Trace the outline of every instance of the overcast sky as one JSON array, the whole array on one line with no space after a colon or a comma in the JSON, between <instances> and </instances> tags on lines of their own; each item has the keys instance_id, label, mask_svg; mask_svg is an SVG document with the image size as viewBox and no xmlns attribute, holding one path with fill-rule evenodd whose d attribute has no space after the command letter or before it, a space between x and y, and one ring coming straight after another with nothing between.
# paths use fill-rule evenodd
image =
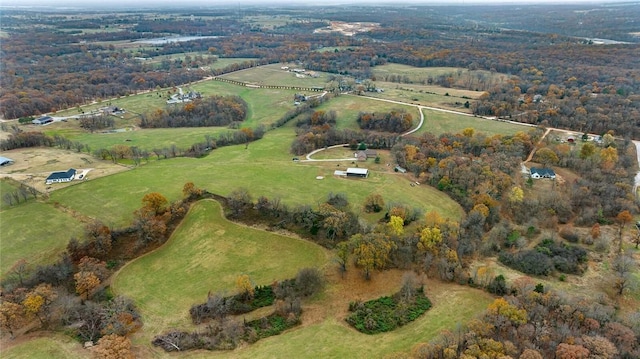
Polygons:
<instances>
[{"instance_id":1,"label":"overcast sky","mask_svg":"<svg viewBox=\"0 0 640 359\"><path fill-rule=\"evenodd\" d=\"M0 6L39 6L62 7L67 6L85 8L113 8L126 7L130 8L141 7L149 8L172 7L181 7L200 6L204 7L250 5L303 5L316 6L320 4L334 5L339 4L387 4L391 5L410 4L432 4L451 5L474 4L490 4L494 3L507 4L522 4L543 3L547 4L570 3L588 3L595 4L602 3L621 2L614 0L602 0L598 1L588 0L447 0L400 0L396 1L354 0L325 0L321 2L306 0L272 0L268 1L260 0L105 0L0 0Z\"/></svg>"}]
</instances>

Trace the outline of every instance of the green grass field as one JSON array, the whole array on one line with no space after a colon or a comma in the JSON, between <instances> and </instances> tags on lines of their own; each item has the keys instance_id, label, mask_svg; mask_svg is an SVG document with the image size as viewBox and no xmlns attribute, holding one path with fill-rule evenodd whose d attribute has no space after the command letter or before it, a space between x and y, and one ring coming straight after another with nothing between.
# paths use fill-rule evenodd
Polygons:
<instances>
[{"instance_id":1,"label":"green grass field","mask_svg":"<svg viewBox=\"0 0 640 359\"><path fill-rule=\"evenodd\" d=\"M366 96L394 100L403 102L448 109L462 112L471 113L470 109L464 107L464 103L479 97L484 92L480 92L426 85L411 85L377 81L374 85L385 90L380 93L372 92L368 92Z\"/></svg>"},{"instance_id":2,"label":"green grass field","mask_svg":"<svg viewBox=\"0 0 640 359\"><path fill-rule=\"evenodd\" d=\"M72 359L79 359L92 357L89 351L84 350L78 342L71 338L60 334L49 333L47 337L40 337L24 341L8 349L2 348L0 355L3 359L55 359L59 358Z\"/></svg>"},{"instance_id":3,"label":"green grass field","mask_svg":"<svg viewBox=\"0 0 640 359\"><path fill-rule=\"evenodd\" d=\"M414 83L421 83L426 84L428 78L436 78L440 76L447 76L453 78L452 86L474 90L478 89L482 91L487 89L491 86L508 80L511 76L505 74L481 70L470 70L462 68L442 67L415 67L407 65L395 64L390 63L372 68L373 75L380 81L390 75L395 75Z\"/></svg>"},{"instance_id":4,"label":"green grass field","mask_svg":"<svg viewBox=\"0 0 640 359\"><path fill-rule=\"evenodd\" d=\"M84 225L69 214L57 209L51 204L45 204L40 202L32 201L25 205L21 205L7 209L3 209L0 213L2 220L0 227L0 277L4 277L11 266L20 259L26 259L29 264L40 264L53 262L57 259L57 255L65 249L69 239L74 236L79 237L83 232Z\"/></svg>"},{"instance_id":5,"label":"green grass field","mask_svg":"<svg viewBox=\"0 0 640 359\"><path fill-rule=\"evenodd\" d=\"M489 295L478 290L457 286L443 284L442 288L425 291L435 305L417 320L392 332L376 335L369 335L357 332L336 318L329 318L319 324L292 330L277 337L269 338L248 347L228 353L222 353L222 358L263 358L286 357L313 358L321 357L328 358L383 358L390 354L400 352L409 352L416 344L429 341L446 329L453 329L458 324L466 323L485 309L492 299ZM191 358L205 358L208 354L202 352L187 356Z\"/></svg>"},{"instance_id":6,"label":"green grass field","mask_svg":"<svg viewBox=\"0 0 640 359\"><path fill-rule=\"evenodd\" d=\"M356 120L360 112L381 113L387 113L393 110L405 110L413 116L414 121L414 125L418 125L420 116L416 107L408 105L396 104L384 101L379 101L358 96L344 95L334 98L318 107L316 110L322 110L327 111L334 110L337 115L337 128L342 129L349 128L347 129L360 130Z\"/></svg>"},{"instance_id":7,"label":"green grass field","mask_svg":"<svg viewBox=\"0 0 640 359\"><path fill-rule=\"evenodd\" d=\"M425 117L425 122L422 128L414 134L418 137L421 133L430 132L437 135L444 133L459 133L466 128L474 128L477 132L481 132L490 135L502 134L503 135L510 135L519 132L527 132L531 127L504 122L484 119L483 118L453 114L434 110L423 109Z\"/></svg>"},{"instance_id":8,"label":"green grass field","mask_svg":"<svg viewBox=\"0 0 640 359\"><path fill-rule=\"evenodd\" d=\"M189 325L188 312L191 305L205 301L208 292L225 291L229 293L234 291L236 278L242 274L247 274L255 284L269 284L276 280L294 277L298 270L305 267L321 267L329 260L326 250L310 242L238 225L223 218L220 205L212 199L195 203L186 218L167 243L160 249L136 260L124 267L113 280L113 291L134 299L144 317L146 333L154 333L176 326Z\"/></svg>"},{"instance_id":9,"label":"green grass field","mask_svg":"<svg viewBox=\"0 0 640 359\"><path fill-rule=\"evenodd\" d=\"M280 69L284 64L271 64L263 66L251 68L223 75L221 77L232 80L263 85L271 85L294 86L304 87L325 86L329 74L321 72L315 72L318 77L305 76L304 78L298 78L295 73ZM291 67L295 67L295 65L288 65Z\"/></svg>"},{"instance_id":10,"label":"green grass field","mask_svg":"<svg viewBox=\"0 0 640 359\"><path fill-rule=\"evenodd\" d=\"M374 192L381 193L386 200L402 203L425 210L438 210L441 214L450 218L459 218L461 210L458 204L444 194L429 186L409 189L407 178L391 173L374 171L369 178L362 180L339 178L333 176L336 165L332 163L293 163L288 150L294 135L291 128L285 127L268 133L265 139L252 143L246 150L244 145L224 147L213 151L205 158L178 158L151 162L133 170L102 178L93 179L68 188L55 191L51 194L51 201L56 201L79 212L102 220L109 225L122 226L130 223L133 211L141 206L141 198L148 192L160 192L170 200L175 200L181 197L182 186L189 181L214 193L225 195L241 187L246 188L256 198L262 195L282 198L283 202L291 205L304 204L315 205L324 201L329 193L345 193L351 203L360 206L367 195ZM318 175L325 176L324 180L315 180ZM342 167L351 166L349 162Z\"/></svg>"}]
</instances>

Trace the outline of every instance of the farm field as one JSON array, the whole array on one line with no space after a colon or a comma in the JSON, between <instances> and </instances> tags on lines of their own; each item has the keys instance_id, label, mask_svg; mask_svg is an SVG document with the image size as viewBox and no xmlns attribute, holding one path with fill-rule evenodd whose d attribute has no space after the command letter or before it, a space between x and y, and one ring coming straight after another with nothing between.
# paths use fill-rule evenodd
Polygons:
<instances>
[{"instance_id":1,"label":"farm field","mask_svg":"<svg viewBox=\"0 0 640 359\"><path fill-rule=\"evenodd\" d=\"M212 200L205 200L194 204L185 219L163 247L128 264L114 277L112 287L114 292L134 299L141 311L145 323L144 332L149 335L177 326L190 326L189 309L193 304L206 301L208 292L234 292L236 277L246 273L256 285L270 284L275 281L294 277L299 269L306 267L322 267L329 261L329 254L324 248L310 242L236 224L225 219L220 204Z\"/></svg>"},{"instance_id":2,"label":"farm field","mask_svg":"<svg viewBox=\"0 0 640 359\"><path fill-rule=\"evenodd\" d=\"M477 132L481 132L490 135L511 135L520 132L526 132L534 127L493 120L490 120L479 117L468 116L443 112L429 109L422 109L425 116L425 121L423 127L413 135L418 136L423 133L429 132L435 135L439 135L443 133L458 133L467 128L474 128Z\"/></svg>"},{"instance_id":3,"label":"farm field","mask_svg":"<svg viewBox=\"0 0 640 359\"><path fill-rule=\"evenodd\" d=\"M406 65L389 63L381 66L377 66L372 69L373 75L380 81L386 79L390 76L396 76L401 82L410 83L426 84L429 78L435 79L440 76L451 77L451 87L478 89L482 91L489 85L501 83L508 80L510 76L504 74L482 70L470 70L461 68L445 67L417 67Z\"/></svg>"},{"instance_id":4,"label":"farm field","mask_svg":"<svg viewBox=\"0 0 640 359\"><path fill-rule=\"evenodd\" d=\"M388 82L378 82L374 84L379 88L384 89L384 92L379 93L375 92L367 92L367 96L387 99L416 104L453 110L468 113L473 113L470 109L464 107L464 103L468 101L472 101L482 95L485 92L480 92L457 89L445 88L437 86L405 84L400 84Z\"/></svg>"},{"instance_id":5,"label":"farm field","mask_svg":"<svg viewBox=\"0 0 640 359\"><path fill-rule=\"evenodd\" d=\"M360 130L357 121L358 113L365 112L377 113L382 112L389 112L393 110L403 109L413 116L413 122L415 127L419 122L420 116L417 109L413 106L408 105L396 104L384 101L379 101L358 96L346 95L342 95L334 98L318 107L317 110L321 110L328 111L332 110L336 111L337 117L337 129L347 129Z\"/></svg>"},{"instance_id":6,"label":"farm field","mask_svg":"<svg viewBox=\"0 0 640 359\"><path fill-rule=\"evenodd\" d=\"M293 134L291 128L286 127L269 132L264 139L251 144L247 149L242 145L219 148L204 158L178 158L151 162L134 170L85 182L70 189L55 191L51 194L51 199L89 216L99 218L109 225L121 226L130 223L133 211L141 206L141 198L148 192L160 192L172 201L180 198L183 184L189 181L214 193L225 195L241 187L246 188L256 198L262 195L282 198L283 202L292 205L322 203L329 193L346 193L350 202L357 206L362 203L367 195L374 192L381 193L386 199L427 210L439 210L442 215L452 218L462 215L458 204L434 188L422 186L407 193L408 182L406 178L388 173L373 172L367 180L357 180L334 177L335 164L317 163L292 163L288 150ZM315 180L316 176L324 176L324 180Z\"/></svg>"},{"instance_id":7,"label":"farm field","mask_svg":"<svg viewBox=\"0 0 640 359\"><path fill-rule=\"evenodd\" d=\"M41 264L53 262L57 259L57 255L63 251L71 237L79 237L83 232L84 224L70 213L64 211L60 208L56 208L51 204L42 203L31 200L30 202L7 209L3 209L0 213L2 217L2 224L0 228L1 247L0 254L0 277L4 277L9 269L20 259L26 259L29 264Z\"/></svg>"},{"instance_id":8,"label":"farm field","mask_svg":"<svg viewBox=\"0 0 640 359\"><path fill-rule=\"evenodd\" d=\"M23 340L19 343L11 343L12 346L7 350L3 347L2 354L3 359L50 359L54 358L79 359L90 357L89 353L74 339L64 335L52 333L48 333L47 337L39 337L27 340Z\"/></svg>"},{"instance_id":9,"label":"farm field","mask_svg":"<svg viewBox=\"0 0 640 359\"><path fill-rule=\"evenodd\" d=\"M263 85L273 85L307 87L312 87L317 86L324 87L327 81L329 75L327 73L317 72L313 71L318 77L312 77L305 75L305 78L298 78L295 73L280 69L283 66L289 66L291 69L297 66L294 64L282 64L273 64L251 68L230 73L219 76L227 79L249 83Z\"/></svg>"}]
</instances>

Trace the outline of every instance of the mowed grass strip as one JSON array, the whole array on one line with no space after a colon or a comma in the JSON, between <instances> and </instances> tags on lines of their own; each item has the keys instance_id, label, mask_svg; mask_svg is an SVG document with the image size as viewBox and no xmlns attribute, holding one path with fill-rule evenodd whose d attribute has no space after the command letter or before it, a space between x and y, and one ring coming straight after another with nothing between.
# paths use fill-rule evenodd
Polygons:
<instances>
[{"instance_id":1,"label":"mowed grass strip","mask_svg":"<svg viewBox=\"0 0 640 359\"><path fill-rule=\"evenodd\" d=\"M29 264L39 264L50 263L56 260L58 254L64 251L68 242L71 237L80 237L83 232L84 225L74 217L50 205L35 201L0 211L1 224L0 229L0 277L4 277L13 264L22 259L26 259Z\"/></svg>"},{"instance_id":2,"label":"mowed grass strip","mask_svg":"<svg viewBox=\"0 0 640 359\"><path fill-rule=\"evenodd\" d=\"M339 318L331 316L320 323L293 329L278 336L265 339L246 347L229 352L216 352L216 357L225 358L345 358L383 358L392 353L407 353L418 343L431 341L443 330L452 330L459 324L464 324L481 313L494 298L490 295L479 290L448 283L439 283L435 286L428 286L425 291L427 295L434 304L432 308L414 322L391 332L375 335L363 334L351 328ZM211 358L212 352L200 351L185 353L185 358ZM166 353L162 353L162 357L170 357Z\"/></svg>"},{"instance_id":3,"label":"mowed grass strip","mask_svg":"<svg viewBox=\"0 0 640 359\"><path fill-rule=\"evenodd\" d=\"M477 132L481 132L490 135L511 135L520 132L528 132L532 127L523 125L519 125L507 122L486 119L479 117L468 116L427 109L422 109L425 116L425 121L421 129L413 134L416 136L428 132L438 135L445 133L460 133L466 128L474 128Z\"/></svg>"},{"instance_id":4,"label":"mowed grass strip","mask_svg":"<svg viewBox=\"0 0 640 359\"><path fill-rule=\"evenodd\" d=\"M223 218L220 204L212 200L205 200L194 204L183 222L163 247L128 264L116 275L112 285L115 293L125 295L133 299L140 309L145 323L145 332L155 334L175 326L189 326L189 309L193 304L205 301L208 292L225 291L230 294L234 291L236 277L246 273L255 284L269 284L274 281L293 277L302 267L321 267L329 260L324 248L307 241L238 225Z\"/></svg>"},{"instance_id":5,"label":"mowed grass strip","mask_svg":"<svg viewBox=\"0 0 640 359\"><path fill-rule=\"evenodd\" d=\"M47 336L39 337L23 341L8 348L3 345L0 355L3 359L55 359L59 358L72 359L92 358L91 352L83 349L79 342L69 337L60 334L48 333Z\"/></svg>"}]
</instances>

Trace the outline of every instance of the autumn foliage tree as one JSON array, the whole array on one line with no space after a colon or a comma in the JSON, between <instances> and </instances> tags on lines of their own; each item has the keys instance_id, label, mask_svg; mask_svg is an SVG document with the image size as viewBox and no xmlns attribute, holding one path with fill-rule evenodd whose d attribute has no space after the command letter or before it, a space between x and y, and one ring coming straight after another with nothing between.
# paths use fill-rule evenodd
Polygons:
<instances>
[{"instance_id":1,"label":"autumn foliage tree","mask_svg":"<svg viewBox=\"0 0 640 359\"><path fill-rule=\"evenodd\" d=\"M20 304L9 301L3 301L0 305L0 326L10 334L13 339L16 330L25 324L25 308Z\"/></svg>"},{"instance_id":2,"label":"autumn foliage tree","mask_svg":"<svg viewBox=\"0 0 640 359\"><path fill-rule=\"evenodd\" d=\"M168 201L163 195L157 192L152 192L145 195L142 199L143 209L150 211L156 215L160 215L164 213L167 209Z\"/></svg>"},{"instance_id":3,"label":"autumn foliage tree","mask_svg":"<svg viewBox=\"0 0 640 359\"><path fill-rule=\"evenodd\" d=\"M131 359L135 358L131 346L131 341L127 337L111 334L100 338L94 351L97 358L104 359Z\"/></svg>"},{"instance_id":4,"label":"autumn foliage tree","mask_svg":"<svg viewBox=\"0 0 640 359\"><path fill-rule=\"evenodd\" d=\"M358 234L351 237L350 240L353 256L356 266L361 268L367 280L371 279L371 272L375 269L382 269L387 265L391 251L396 247L395 243L387 238L383 233L371 233L366 235Z\"/></svg>"},{"instance_id":5,"label":"autumn foliage tree","mask_svg":"<svg viewBox=\"0 0 640 359\"><path fill-rule=\"evenodd\" d=\"M51 306L53 302L57 297L57 291L49 284L43 284L45 283L39 285L27 294L22 303L28 316L35 316L40 321L42 325L46 325L49 321L51 313Z\"/></svg>"}]
</instances>

